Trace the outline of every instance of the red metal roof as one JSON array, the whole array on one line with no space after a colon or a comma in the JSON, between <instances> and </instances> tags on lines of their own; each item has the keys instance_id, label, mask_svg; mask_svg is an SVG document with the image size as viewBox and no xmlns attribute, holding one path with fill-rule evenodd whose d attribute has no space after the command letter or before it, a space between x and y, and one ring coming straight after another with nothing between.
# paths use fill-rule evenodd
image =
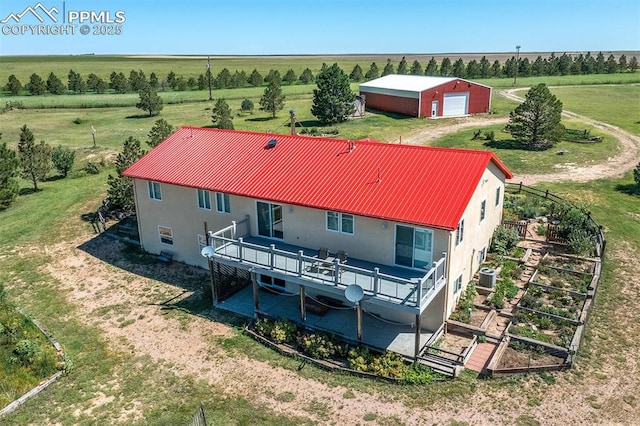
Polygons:
<instances>
[{"instance_id":1,"label":"red metal roof","mask_svg":"<svg viewBox=\"0 0 640 426\"><path fill-rule=\"evenodd\" d=\"M252 198L342 212L438 228L455 229L487 166L492 162L510 179L513 174L492 152L486 151L427 147L384 143L368 140L353 141L354 148L349 152L351 142L347 140L188 127L182 127L126 170L124 176L244 196ZM270 139L277 140L276 147L267 148Z\"/></svg>"}]
</instances>

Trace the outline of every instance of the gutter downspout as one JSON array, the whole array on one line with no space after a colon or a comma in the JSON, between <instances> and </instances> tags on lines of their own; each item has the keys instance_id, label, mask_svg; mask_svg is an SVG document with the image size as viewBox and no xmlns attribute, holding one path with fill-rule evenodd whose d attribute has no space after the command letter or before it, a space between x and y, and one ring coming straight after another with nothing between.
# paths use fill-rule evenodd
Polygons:
<instances>
[{"instance_id":1,"label":"gutter downspout","mask_svg":"<svg viewBox=\"0 0 640 426\"><path fill-rule=\"evenodd\" d=\"M452 233L456 231L450 231L448 234L448 254L446 258L446 272L445 295L445 303L443 315L444 333L445 335L447 332L447 327L448 309L450 293L451 262L452 254L453 256L452 237Z\"/></svg>"},{"instance_id":2,"label":"gutter downspout","mask_svg":"<svg viewBox=\"0 0 640 426\"><path fill-rule=\"evenodd\" d=\"M139 214L140 211L138 201L139 200L137 194L137 187L136 182L137 184L138 179L134 179L133 182L134 197L136 212L136 217L138 229L138 234L140 241L140 248L144 250L143 235L141 224L141 214Z\"/></svg>"}]
</instances>

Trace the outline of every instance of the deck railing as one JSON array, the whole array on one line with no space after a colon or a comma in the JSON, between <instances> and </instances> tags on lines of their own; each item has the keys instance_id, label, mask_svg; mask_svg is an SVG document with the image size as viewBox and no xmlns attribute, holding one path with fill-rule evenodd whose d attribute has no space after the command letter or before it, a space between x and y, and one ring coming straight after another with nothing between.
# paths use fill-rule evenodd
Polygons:
<instances>
[{"instance_id":1,"label":"deck railing","mask_svg":"<svg viewBox=\"0 0 640 426\"><path fill-rule=\"evenodd\" d=\"M445 280L446 254L433 264L432 268L421 277L416 279L408 279L382 273L379 268L367 269L341 263L336 259L329 261L306 255L302 250L294 251L279 249L273 244L267 245L251 243L238 236L238 224L234 224L209 235L209 244L214 248L216 257L231 260L251 267L256 266L321 284L343 288L352 284L359 285L367 295L400 304L417 307L426 302L433 293Z\"/></svg>"}]
</instances>

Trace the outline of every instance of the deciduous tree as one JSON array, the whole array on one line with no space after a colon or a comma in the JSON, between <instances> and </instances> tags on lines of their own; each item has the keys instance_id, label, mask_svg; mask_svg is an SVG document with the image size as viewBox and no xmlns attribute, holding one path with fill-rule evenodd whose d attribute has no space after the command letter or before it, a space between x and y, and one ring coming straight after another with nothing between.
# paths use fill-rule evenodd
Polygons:
<instances>
[{"instance_id":1,"label":"deciduous tree","mask_svg":"<svg viewBox=\"0 0 640 426\"><path fill-rule=\"evenodd\" d=\"M541 83L529 90L525 96L525 101L510 113L510 120L505 129L527 149L546 149L559 141L565 129L561 123L562 102L551 93L545 84Z\"/></svg>"},{"instance_id":2,"label":"deciduous tree","mask_svg":"<svg viewBox=\"0 0 640 426\"><path fill-rule=\"evenodd\" d=\"M353 102L355 98L355 94L351 91L350 86L349 78L335 62L332 66L327 68L319 73L316 79L317 89L314 89L314 97L311 112L316 117L324 124L330 124L344 121L355 109Z\"/></svg>"},{"instance_id":3,"label":"deciduous tree","mask_svg":"<svg viewBox=\"0 0 640 426\"><path fill-rule=\"evenodd\" d=\"M35 138L32 132L25 124L21 129L20 134L20 139L18 145L18 151L22 171L21 175L23 179L29 180L33 183L34 191L38 191L38 187L37 182L45 179L51 167L51 147L42 140L39 145L35 143Z\"/></svg>"}]
</instances>

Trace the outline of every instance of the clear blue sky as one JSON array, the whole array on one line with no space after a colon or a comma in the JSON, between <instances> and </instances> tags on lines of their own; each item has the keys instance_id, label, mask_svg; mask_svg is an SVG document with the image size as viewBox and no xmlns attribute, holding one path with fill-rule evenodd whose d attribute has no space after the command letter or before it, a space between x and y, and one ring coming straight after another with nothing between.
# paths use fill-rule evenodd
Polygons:
<instances>
[{"instance_id":1,"label":"clear blue sky","mask_svg":"<svg viewBox=\"0 0 640 426\"><path fill-rule=\"evenodd\" d=\"M121 24L122 35L93 35L96 23L86 22L90 34L81 35L79 22L73 35L31 35L26 25L41 24L31 12L0 25L0 55L85 54L198 54L221 55L286 54L512 52L518 44L523 52L640 50L640 0L415 0L202 0L190 1L102 0L0 0L0 22L40 3L57 18L57 23L40 11L46 27L63 25L63 14L67 25L69 13L81 11L108 12L112 21L117 11L123 11L126 21Z\"/></svg>"}]
</instances>

